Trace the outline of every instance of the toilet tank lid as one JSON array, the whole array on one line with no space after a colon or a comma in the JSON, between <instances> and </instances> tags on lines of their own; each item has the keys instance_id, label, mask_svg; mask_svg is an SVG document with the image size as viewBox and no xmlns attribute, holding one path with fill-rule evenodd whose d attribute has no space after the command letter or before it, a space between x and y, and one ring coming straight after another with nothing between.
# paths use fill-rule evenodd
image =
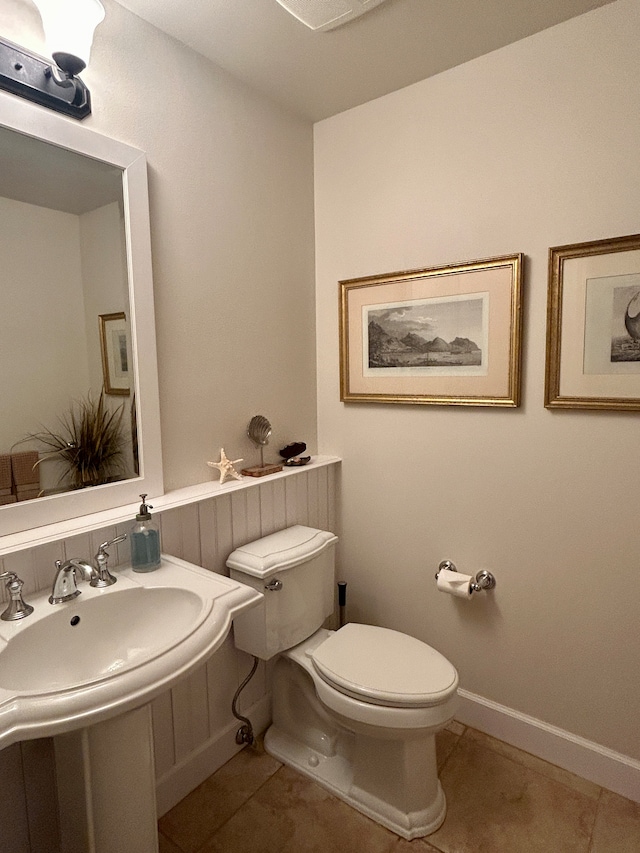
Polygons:
<instances>
[{"instance_id":1,"label":"toilet tank lid","mask_svg":"<svg viewBox=\"0 0 640 853\"><path fill-rule=\"evenodd\" d=\"M330 532L299 525L295 525L239 547L232 552L227 560L226 566L260 578L265 578L281 570L291 568L315 557L337 541L337 536Z\"/></svg>"}]
</instances>

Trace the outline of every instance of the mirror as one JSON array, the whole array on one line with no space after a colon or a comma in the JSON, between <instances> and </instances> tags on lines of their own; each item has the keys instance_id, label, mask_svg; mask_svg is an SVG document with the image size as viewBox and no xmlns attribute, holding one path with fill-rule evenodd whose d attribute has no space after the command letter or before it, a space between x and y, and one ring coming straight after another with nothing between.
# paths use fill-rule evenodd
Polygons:
<instances>
[{"instance_id":1,"label":"mirror","mask_svg":"<svg viewBox=\"0 0 640 853\"><path fill-rule=\"evenodd\" d=\"M2 270L4 311L0 312L0 394L4 402L0 430L0 455L14 454L12 493L7 496L8 470L0 483L0 506L86 485L88 472L81 469L93 452L93 481L136 477L135 452L138 435L133 433L131 404L135 399L127 367L131 361L122 174L121 169L0 126L0 266ZM103 387L103 429L95 432L96 445L106 434L113 440L98 457L99 447L83 447L79 436L75 442L63 422L75 401L92 398L97 407ZM67 453L65 446L70 439L78 448ZM25 436L36 433L42 437L26 441Z\"/></svg>"},{"instance_id":2,"label":"mirror","mask_svg":"<svg viewBox=\"0 0 640 853\"><path fill-rule=\"evenodd\" d=\"M163 493L147 192L146 161L143 153L0 92L0 268L3 280L3 310L0 317L0 388L3 416L0 426L0 473L12 454L22 454L15 463L10 497L0 482L0 536L134 502L142 491L152 496ZM89 425L100 424L100 441L111 425L115 464L102 463L91 476L78 460L83 444L72 440L75 450L68 454L69 425L84 419ZM19 464L28 461L28 474L20 473Z\"/></svg>"}]
</instances>

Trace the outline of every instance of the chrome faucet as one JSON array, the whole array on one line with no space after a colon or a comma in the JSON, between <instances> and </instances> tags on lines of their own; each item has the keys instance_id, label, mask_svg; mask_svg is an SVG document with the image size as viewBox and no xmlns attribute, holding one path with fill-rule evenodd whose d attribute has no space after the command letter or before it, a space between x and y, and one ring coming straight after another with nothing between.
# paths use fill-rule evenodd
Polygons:
<instances>
[{"instance_id":1,"label":"chrome faucet","mask_svg":"<svg viewBox=\"0 0 640 853\"><path fill-rule=\"evenodd\" d=\"M77 571L81 572L86 580L90 581L90 586L100 588L107 587L117 582L117 578L110 573L108 567L108 559L109 555L106 548L123 541L128 537L126 533L100 545L95 558L96 569L87 562L78 558L67 559L64 563L58 560L55 564L57 569L49 602L55 604L66 602L78 596L81 592L77 585Z\"/></svg>"},{"instance_id":2,"label":"chrome faucet","mask_svg":"<svg viewBox=\"0 0 640 853\"><path fill-rule=\"evenodd\" d=\"M55 564L57 569L53 585L52 592L49 598L49 603L54 604L62 603L71 600L76 597L81 593L77 586L76 573L79 569L87 580L91 580L95 573L94 568L86 562L78 558L73 558L62 562L56 559Z\"/></svg>"},{"instance_id":3,"label":"chrome faucet","mask_svg":"<svg viewBox=\"0 0 640 853\"><path fill-rule=\"evenodd\" d=\"M32 613L34 609L32 606L25 603L22 597L22 588L25 584L14 572L8 571L0 573L0 580L7 580L6 586L10 596L10 601L5 611L0 615L0 619L7 621L15 621L26 617Z\"/></svg>"}]
</instances>

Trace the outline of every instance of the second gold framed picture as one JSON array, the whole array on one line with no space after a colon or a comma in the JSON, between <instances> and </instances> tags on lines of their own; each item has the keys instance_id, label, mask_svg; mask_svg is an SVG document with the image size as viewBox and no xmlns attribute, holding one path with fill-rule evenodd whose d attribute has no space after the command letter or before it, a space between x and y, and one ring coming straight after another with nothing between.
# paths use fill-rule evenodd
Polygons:
<instances>
[{"instance_id":1,"label":"second gold framed picture","mask_svg":"<svg viewBox=\"0 0 640 853\"><path fill-rule=\"evenodd\" d=\"M340 375L341 401L352 402L516 407L520 403L523 254L515 254L460 264L340 281Z\"/></svg>"},{"instance_id":2,"label":"second gold framed picture","mask_svg":"<svg viewBox=\"0 0 640 853\"><path fill-rule=\"evenodd\" d=\"M549 275L545 407L553 409L640 410L640 234L626 236L555 247L549 250Z\"/></svg>"}]
</instances>

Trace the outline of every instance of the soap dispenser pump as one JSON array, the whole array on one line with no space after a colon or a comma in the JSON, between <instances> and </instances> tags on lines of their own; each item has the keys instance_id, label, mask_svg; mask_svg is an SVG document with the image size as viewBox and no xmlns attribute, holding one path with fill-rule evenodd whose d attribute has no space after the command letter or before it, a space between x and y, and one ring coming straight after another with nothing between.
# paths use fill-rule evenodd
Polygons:
<instances>
[{"instance_id":1,"label":"soap dispenser pump","mask_svg":"<svg viewBox=\"0 0 640 853\"><path fill-rule=\"evenodd\" d=\"M160 533L158 524L153 520L149 510L154 507L145 503L147 495L141 494L142 503L136 516L136 522L132 528L130 537L131 547L131 560L133 571L138 572L147 572L152 571L159 567L161 562Z\"/></svg>"}]
</instances>

